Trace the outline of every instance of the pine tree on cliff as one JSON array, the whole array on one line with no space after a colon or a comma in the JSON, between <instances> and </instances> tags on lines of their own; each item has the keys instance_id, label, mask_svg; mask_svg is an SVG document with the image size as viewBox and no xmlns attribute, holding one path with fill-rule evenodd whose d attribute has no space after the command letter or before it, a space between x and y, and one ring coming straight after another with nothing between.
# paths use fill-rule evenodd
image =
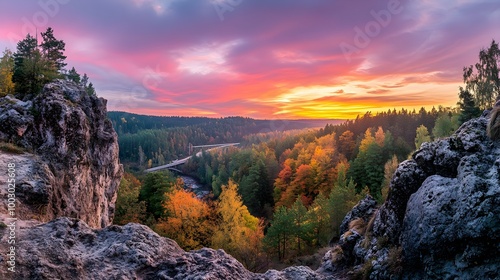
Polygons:
<instances>
[{"instance_id":1,"label":"pine tree on cliff","mask_svg":"<svg viewBox=\"0 0 500 280\"><path fill-rule=\"evenodd\" d=\"M66 75L69 80L73 81L78 84L82 83L81 82L81 78L79 74L73 66L72 69L68 71L67 75Z\"/></svg>"},{"instance_id":2,"label":"pine tree on cliff","mask_svg":"<svg viewBox=\"0 0 500 280\"><path fill-rule=\"evenodd\" d=\"M460 113L458 121L459 121L459 125L473 118L479 117L481 115L481 111L479 107L477 107L472 94L467 90L464 90L461 86L459 96L460 101L458 103L460 109Z\"/></svg>"},{"instance_id":3,"label":"pine tree on cliff","mask_svg":"<svg viewBox=\"0 0 500 280\"><path fill-rule=\"evenodd\" d=\"M18 93L24 94L40 90L39 85L40 71L38 66L38 62L41 58L40 52L37 48L37 40L29 34L17 44L17 50L14 56L14 68L12 80L16 85L14 90Z\"/></svg>"},{"instance_id":4,"label":"pine tree on cliff","mask_svg":"<svg viewBox=\"0 0 500 280\"><path fill-rule=\"evenodd\" d=\"M54 37L53 30L50 26L44 33L41 33L43 41L40 45L43 55L48 61L51 67L53 67L57 72L61 72L67 64L64 62L67 56L64 56L65 46L65 42L61 40L58 40Z\"/></svg>"},{"instance_id":5,"label":"pine tree on cliff","mask_svg":"<svg viewBox=\"0 0 500 280\"><path fill-rule=\"evenodd\" d=\"M92 82L90 82L88 86L85 87L86 92L90 95L96 95L95 89Z\"/></svg>"},{"instance_id":6,"label":"pine tree on cliff","mask_svg":"<svg viewBox=\"0 0 500 280\"><path fill-rule=\"evenodd\" d=\"M65 48L65 43L61 40L55 39L52 28L48 28L46 32L42 33L43 42L38 46L38 39L28 34L25 39L21 40L17 45L17 49L14 55L14 67L12 81L16 84L15 91L21 98L27 95L34 94L38 94L45 84L57 78L61 77L60 73L65 65L64 61L66 57L62 54Z\"/></svg>"}]
</instances>

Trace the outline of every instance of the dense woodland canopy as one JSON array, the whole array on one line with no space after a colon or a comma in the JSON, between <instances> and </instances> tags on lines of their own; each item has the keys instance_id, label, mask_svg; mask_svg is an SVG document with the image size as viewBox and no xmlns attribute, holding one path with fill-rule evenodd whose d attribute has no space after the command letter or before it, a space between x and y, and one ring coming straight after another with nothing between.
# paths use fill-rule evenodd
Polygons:
<instances>
[{"instance_id":1,"label":"dense woodland canopy","mask_svg":"<svg viewBox=\"0 0 500 280\"><path fill-rule=\"evenodd\" d=\"M212 119L214 123L225 122L218 131L214 125L192 125L159 129L147 129L134 133L120 134L121 149L128 149L124 144L139 147L135 155L129 151L123 154L126 168L144 181L134 194L128 188L120 189L118 196L132 206L117 207L117 211L145 222L161 234L176 239L186 250L209 246L226 249L252 269L268 268L266 264L251 256L268 255L260 260L286 261L303 255L312 254L319 248L327 246L332 237L339 236L338 228L345 214L368 192L382 203L386 195L390 179L399 162L406 159L421 141L450 135L458 126L459 111L453 109L440 107L429 112L423 108L418 112L402 109L373 115L369 113L339 125L328 125L318 130L310 129L249 134L227 133L241 130L241 121L245 124L252 123L252 119ZM201 200L181 189L182 183L175 179L175 175L169 172L145 174L139 170L168 161L160 152L149 153L148 143L169 143L171 148L166 153L186 154L187 143L196 142L195 135L226 141L241 141L241 146L206 152L182 165L182 171L198 180L212 189L212 195ZM231 193L231 205L240 205L243 219L239 222L234 221L234 228L223 228L225 211L235 214L229 205L220 210L222 198L227 199L228 189ZM219 239L238 227L245 238L253 241L252 246L235 245ZM422 127L427 131L426 138L420 138ZM123 184L130 186L133 179L128 177ZM130 137L136 137L144 142L133 142ZM141 213L127 208L143 209ZM119 217L120 224L125 221Z\"/></svg>"}]
</instances>

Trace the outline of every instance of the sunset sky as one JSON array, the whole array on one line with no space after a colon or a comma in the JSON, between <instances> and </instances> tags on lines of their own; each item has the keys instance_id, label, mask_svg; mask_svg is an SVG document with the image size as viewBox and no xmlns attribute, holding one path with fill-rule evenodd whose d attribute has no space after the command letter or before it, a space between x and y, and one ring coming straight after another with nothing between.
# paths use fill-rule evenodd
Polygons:
<instances>
[{"instance_id":1,"label":"sunset sky","mask_svg":"<svg viewBox=\"0 0 500 280\"><path fill-rule=\"evenodd\" d=\"M108 109L155 115L208 116L216 117L237 115L258 118L353 118L368 111L375 112L390 109L442 106L456 106L458 89L462 82L462 67L478 62L478 50L489 45L492 39L500 40L500 2L496 0L480 1L476 0L414 1L382 0L104 0L80 0L0 1L0 49L15 49L15 44L27 34L43 31L49 26L54 28L56 37L65 41L68 67L89 75L100 97L108 98Z\"/></svg>"}]
</instances>

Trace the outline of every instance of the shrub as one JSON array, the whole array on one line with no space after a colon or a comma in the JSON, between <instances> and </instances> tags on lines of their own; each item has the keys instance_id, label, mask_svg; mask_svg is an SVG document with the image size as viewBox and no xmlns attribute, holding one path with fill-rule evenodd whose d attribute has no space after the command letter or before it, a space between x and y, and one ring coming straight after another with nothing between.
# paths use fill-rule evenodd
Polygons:
<instances>
[{"instance_id":1,"label":"shrub","mask_svg":"<svg viewBox=\"0 0 500 280\"><path fill-rule=\"evenodd\" d=\"M388 243L389 239L386 235L382 236L378 238L377 239L377 246L379 249L385 247Z\"/></svg>"},{"instance_id":2,"label":"shrub","mask_svg":"<svg viewBox=\"0 0 500 280\"><path fill-rule=\"evenodd\" d=\"M402 247L400 246L394 246L389 249L387 260L388 268L391 275L400 276L402 273L403 268L402 263Z\"/></svg>"},{"instance_id":3,"label":"shrub","mask_svg":"<svg viewBox=\"0 0 500 280\"><path fill-rule=\"evenodd\" d=\"M362 267L355 271L352 279L361 280L368 280L372 271L373 271L373 266L372 261L375 259L374 258L367 260L362 266Z\"/></svg>"}]
</instances>

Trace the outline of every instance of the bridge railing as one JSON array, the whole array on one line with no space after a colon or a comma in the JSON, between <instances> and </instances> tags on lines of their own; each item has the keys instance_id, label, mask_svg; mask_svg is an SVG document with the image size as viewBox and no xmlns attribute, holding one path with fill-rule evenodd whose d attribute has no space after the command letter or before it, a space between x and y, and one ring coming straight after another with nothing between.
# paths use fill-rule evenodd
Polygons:
<instances>
[{"instance_id":1,"label":"bridge railing","mask_svg":"<svg viewBox=\"0 0 500 280\"><path fill-rule=\"evenodd\" d=\"M166 169L186 163L192 156L190 156L185 158L176 160L173 161L168 164L146 169L145 172L152 172L164 169ZM241 143L227 143L225 144L202 145L196 146L189 145L190 150L190 154L192 153L192 149L195 148L212 148L208 150L212 150L218 148L222 148L226 147L239 145ZM194 156L200 156L197 154L201 154L202 153L198 153Z\"/></svg>"}]
</instances>

